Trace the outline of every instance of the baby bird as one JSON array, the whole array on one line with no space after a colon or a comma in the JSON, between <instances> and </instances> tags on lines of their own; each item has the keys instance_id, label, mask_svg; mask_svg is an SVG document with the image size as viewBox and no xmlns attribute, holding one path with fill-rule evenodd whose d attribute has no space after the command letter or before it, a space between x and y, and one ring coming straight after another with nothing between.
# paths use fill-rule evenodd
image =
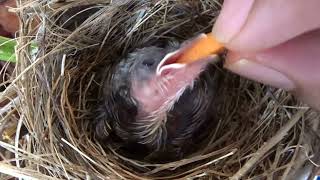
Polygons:
<instances>
[{"instance_id":1,"label":"baby bird","mask_svg":"<svg viewBox=\"0 0 320 180\"><path fill-rule=\"evenodd\" d=\"M116 65L111 74L104 82L102 100L102 104L99 109L95 131L97 137L102 142L111 137L116 137L129 152L138 151L136 147L143 147L144 151L142 156L154 159L169 160L176 160L184 157L196 149L198 143L205 139L210 131L210 124L216 122L216 112L219 96L218 92L220 76L215 64L211 63L214 59L210 57L188 64L182 64L174 62L174 60L162 60L166 55L180 48L179 42L170 42L163 46L153 46L137 49L124 58Z\"/></svg>"}]
</instances>

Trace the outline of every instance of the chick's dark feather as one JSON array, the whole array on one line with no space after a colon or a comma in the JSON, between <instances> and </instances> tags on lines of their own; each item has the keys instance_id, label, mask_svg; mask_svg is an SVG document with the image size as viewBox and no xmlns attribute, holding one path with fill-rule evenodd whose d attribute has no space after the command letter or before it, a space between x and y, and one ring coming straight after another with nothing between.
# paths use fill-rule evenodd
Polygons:
<instances>
[{"instance_id":1,"label":"chick's dark feather","mask_svg":"<svg viewBox=\"0 0 320 180\"><path fill-rule=\"evenodd\" d=\"M210 131L210 125L216 121L216 107L218 102L217 95L220 76L215 65L209 64L194 81L192 86L187 87L172 108L165 112L164 116L159 116L160 120L162 124L144 134L143 133L148 125L148 121L139 121L137 115L141 107L131 94L131 80L136 68L136 64L145 59L152 59L157 63L168 53L180 47L175 43L170 43L165 47L149 47L137 50L129 54L126 58L122 59L108 78L104 81L102 103L98 111L99 116L97 117L96 134L99 140L103 141L111 137L116 137L123 146L130 147L127 145L145 146L148 150L143 154L146 156L151 154L157 159L164 154L168 159L179 159L196 149L197 144L203 140L207 136ZM146 142L144 138L150 138Z\"/></svg>"}]
</instances>

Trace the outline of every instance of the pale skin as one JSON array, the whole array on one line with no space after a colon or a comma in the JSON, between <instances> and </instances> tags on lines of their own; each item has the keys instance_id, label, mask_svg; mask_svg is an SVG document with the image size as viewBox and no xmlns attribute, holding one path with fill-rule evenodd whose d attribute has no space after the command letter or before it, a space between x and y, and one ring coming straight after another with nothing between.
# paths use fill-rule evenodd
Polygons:
<instances>
[{"instance_id":1,"label":"pale skin","mask_svg":"<svg viewBox=\"0 0 320 180\"><path fill-rule=\"evenodd\" d=\"M14 36L15 32L18 31L19 25L19 21L16 15L15 14L8 11L8 7L16 7L16 5L15 0L0 0L0 35L10 35Z\"/></svg>"},{"instance_id":2,"label":"pale skin","mask_svg":"<svg viewBox=\"0 0 320 180\"><path fill-rule=\"evenodd\" d=\"M220 14L213 28L213 33L219 40L225 44L229 52L224 66L231 71L240 75L256 81L293 92L300 99L314 108L320 110L320 16L319 12L320 0L310 0L306 1L302 0L225 0Z\"/></svg>"}]
</instances>

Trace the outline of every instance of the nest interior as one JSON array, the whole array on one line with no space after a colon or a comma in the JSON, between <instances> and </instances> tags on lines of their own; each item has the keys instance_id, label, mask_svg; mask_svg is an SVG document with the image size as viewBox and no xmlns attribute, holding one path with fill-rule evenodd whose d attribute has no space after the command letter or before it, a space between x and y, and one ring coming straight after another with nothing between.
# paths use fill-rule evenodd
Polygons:
<instances>
[{"instance_id":1,"label":"nest interior","mask_svg":"<svg viewBox=\"0 0 320 180\"><path fill-rule=\"evenodd\" d=\"M205 144L200 145L197 151L182 160L165 163L151 163L129 158L118 152L114 146L100 143L91 135L90 124L96 116L93 112L100 97L102 82L105 77L103 71L109 71L121 57L136 48L149 45L156 41L174 38L183 41L201 33L210 31L219 12L222 2L217 0L185 1L152 0L110 1L104 0L72 1L26 1L19 4L16 10L22 23L19 34L17 52L18 60L11 83L1 95L1 100L11 101L0 112L4 117L2 123L13 122L19 139L2 139L1 144L2 148L14 154L8 157L4 155L1 164L5 179L11 176L47 179L61 178L66 179L120 179L177 179L181 178L244 179L286 178L304 176L311 178L315 174L319 157L319 115L294 98L290 93L247 80L223 70L224 79L222 84L223 100L219 109L219 121L212 126L212 131ZM23 136L19 136L21 127L25 127L29 131ZM36 43L38 47L37 51L31 51L31 43ZM34 21L40 22L35 28Z\"/></svg>"}]
</instances>

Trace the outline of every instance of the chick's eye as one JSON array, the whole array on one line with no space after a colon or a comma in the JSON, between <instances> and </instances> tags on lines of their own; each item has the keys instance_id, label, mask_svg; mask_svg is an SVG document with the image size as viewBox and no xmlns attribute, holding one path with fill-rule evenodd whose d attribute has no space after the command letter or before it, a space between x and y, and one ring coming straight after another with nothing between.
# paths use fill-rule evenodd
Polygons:
<instances>
[{"instance_id":1,"label":"chick's eye","mask_svg":"<svg viewBox=\"0 0 320 180\"><path fill-rule=\"evenodd\" d=\"M153 66L155 62L153 61L155 60L149 59L145 60L143 60L142 65L148 67L149 67Z\"/></svg>"}]
</instances>

